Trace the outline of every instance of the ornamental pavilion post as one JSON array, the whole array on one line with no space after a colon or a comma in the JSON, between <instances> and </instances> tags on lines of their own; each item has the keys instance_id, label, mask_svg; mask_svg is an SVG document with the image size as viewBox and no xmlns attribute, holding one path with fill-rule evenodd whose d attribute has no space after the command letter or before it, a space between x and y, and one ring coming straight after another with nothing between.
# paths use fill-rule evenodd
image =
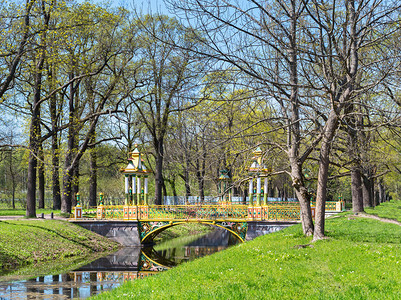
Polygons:
<instances>
[{"instance_id":1,"label":"ornamental pavilion post","mask_svg":"<svg viewBox=\"0 0 401 300\"><path fill-rule=\"evenodd\" d=\"M248 214L247 219L249 220L253 220L254 213L253 206L253 178L251 175L249 182L249 191L248 193L249 197L249 201L247 210Z\"/></svg>"},{"instance_id":2,"label":"ornamental pavilion post","mask_svg":"<svg viewBox=\"0 0 401 300\"><path fill-rule=\"evenodd\" d=\"M261 206L261 178L259 173L257 176L257 188L256 193L257 197L256 198L256 206L259 207Z\"/></svg>"},{"instance_id":3,"label":"ornamental pavilion post","mask_svg":"<svg viewBox=\"0 0 401 300\"><path fill-rule=\"evenodd\" d=\"M138 175L137 178L137 204L139 205L143 205L142 201L141 200L141 176Z\"/></svg>"},{"instance_id":4,"label":"ornamental pavilion post","mask_svg":"<svg viewBox=\"0 0 401 300\"><path fill-rule=\"evenodd\" d=\"M131 197L132 197L131 201L132 201L131 205L137 205L136 196L136 174L133 174L132 177L132 193Z\"/></svg>"},{"instance_id":5,"label":"ornamental pavilion post","mask_svg":"<svg viewBox=\"0 0 401 300\"><path fill-rule=\"evenodd\" d=\"M226 191L230 180L229 171L226 169L222 169L224 170L220 170L221 175L220 175L218 179L219 181L219 191L221 195L221 199L220 201L222 206L230 205L231 204L230 189L227 194L227 192Z\"/></svg>"},{"instance_id":6,"label":"ornamental pavilion post","mask_svg":"<svg viewBox=\"0 0 401 300\"><path fill-rule=\"evenodd\" d=\"M251 177L249 181L249 206L253 206L253 177Z\"/></svg>"},{"instance_id":7,"label":"ornamental pavilion post","mask_svg":"<svg viewBox=\"0 0 401 300\"><path fill-rule=\"evenodd\" d=\"M126 193L127 195L127 186L129 196L126 198L128 199L124 207L124 212L123 214L124 220L128 220L144 218L147 219L148 217L148 204L148 181L147 177L150 172L143 163L140 152L135 144L135 149L129 153L128 165L120 170L125 175L125 179ZM141 185L141 181L144 177L144 198L141 202L141 191L142 193Z\"/></svg>"},{"instance_id":8,"label":"ornamental pavilion post","mask_svg":"<svg viewBox=\"0 0 401 300\"><path fill-rule=\"evenodd\" d=\"M101 219L105 218L105 208L103 204L103 193L99 193L99 206L97 208L97 219Z\"/></svg>"},{"instance_id":9,"label":"ornamental pavilion post","mask_svg":"<svg viewBox=\"0 0 401 300\"><path fill-rule=\"evenodd\" d=\"M268 201L268 177L264 177L264 190L263 205L266 206Z\"/></svg>"},{"instance_id":10,"label":"ornamental pavilion post","mask_svg":"<svg viewBox=\"0 0 401 300\"><path fill-rule=\"evenodd\" d=\"M129 175L126 174L125 177L125 196L126 194L125 201L125 205L129 205L130 201L129 184Z\"/></svg>"},{"instance_id":11,"label":"ornamental pavilion post","mask_svg":"<svg viewBox=\"0 0 401 300\"><path fill-rule=\"evenodd\" d=\"M148 177L146 174L144 177L144 205L148 205Z\"/></svg>"},{"instance_id":12,"label":"ornamental pavilion post","mask_svg":"<svg viewBox=\"0 0 401 300\"><path fill-rule=\"evenodd\" d=\"M80 194L78 193L76 193L76 200L77 204L75 208L74 214L74 218L77 219L82 219L82 208L80 204Z\"/></svg>"},{"instance_id":13,"label":"ornamental pavilion post","mask_svg":"<svg viewBox=\"0 0 401 300\"><path fill-rule=\"evenodd\" d=\"M254 154L253 161L249 169L249 174L251 177L249 189L250 199L250 206L254 205L253 204L253 178L256 177L256 205L252 209L248 208L248 218L261 220L264 219L264 215L267 215L267 211L268 207L262 208L261 201L261 189L262 181L261 183L262 178L265 178L263 195L264 194L263 202L263 206L267 204L267 180L266 182L268 170L263 161L262 154L263 156L263 151L259 147L253 152Z\"/></svg>"}]
</instances>

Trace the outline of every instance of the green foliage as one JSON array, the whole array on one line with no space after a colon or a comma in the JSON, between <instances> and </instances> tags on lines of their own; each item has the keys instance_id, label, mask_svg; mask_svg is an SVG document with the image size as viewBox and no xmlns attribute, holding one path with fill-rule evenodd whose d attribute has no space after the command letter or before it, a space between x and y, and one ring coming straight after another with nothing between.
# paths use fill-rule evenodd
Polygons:
<instances>
[{"instance_id":1,"label":"green foliage","mask_svg":"<svg viewBox=\"0 0 401 300\"><path fill-rule=\"evenodd\" d=\"M98 252L109 251L116 248L116 244L107 239L68 222L55 220L20 220L18 221L0 221L0 266L3 271L12 268L19 266L33 264L46 261L61 260L68 257L88 255L89 253Z\"/></svg>"},{"instance_id":2,"label":"green foliage","mask_svg":"<svg viewBox=\"0 0 401 300\"><path fill-rule=\"evenodd\" d=\"M118 298L131 299L398 299L401 295L401 279L399 275L399 266L401 262L401 226L342 215L327 221L327 232L331 239L310 243L310 238L303 237L301 226L297 225L276 233L260 237L254 240L175 268L157 276L125 283L122 287L100 295L95 299L114 299Z\"/></svg>"}]
</instances>

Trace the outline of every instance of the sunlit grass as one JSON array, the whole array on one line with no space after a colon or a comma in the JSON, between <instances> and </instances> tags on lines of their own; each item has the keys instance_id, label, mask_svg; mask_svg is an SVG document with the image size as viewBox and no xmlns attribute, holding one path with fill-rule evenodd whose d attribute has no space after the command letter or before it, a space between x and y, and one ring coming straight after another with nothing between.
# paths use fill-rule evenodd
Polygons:
<instances>
[{"instance_id":1,"label":"sunlit grass","mask_svg":"<svg viewBox=\"0 0 401 300\"><path fill-rule=\"evenodd\" d=\"M26 214L26 210L24 209L0 209L0 216L25 216ZM39 216L40 216L41 213L43 213L47 215L52 213L53 211L54 215L60 215L60 210L44 209L36 209L36 215Z\"/></svg>"},{"instance_id":2,"label":"sunlit grass","mask_svg":"<svg viewBox=\"0 0 401 300\"><path fill-rule=\"evenodd\" d=\"M189 223L185 224L181 224L176 226L171 227L160 233L160 234L156 236L155 240L158 244L161 242L166 241L185 236L192 236L196 235L198 236L201 234L205 234L210 232L215 228L212 226L203 224L195 223Z\"/></svg>"},{"instance_id":3,"label":"sunlit grass","mask_svg":"<svg viewBox=\"0 0 401 300\"><path fill-rule=\"evenodd\" d=\"M376 220L354 217L350 214L327 220L326 227L329 239L312 243L310 238L303 237L301 226L297 225L276 233L264 236L251 241L177 267L153 277L126 283L115 290L99 295L97 299L401 299L401 278L400 274L401 258L401 226L385 223Z\"/></svg>"},{"instance_id":4,"label":"sunlit grass","mask_svg":"<svg viewBox=\"0 0 401 300\"><path fill-rule=\"evenodd\" d=\"M46 261L50 263L54 260L59 261L69 257L75 256L86 255L90 253L108 251L116 248L116 243L73 224L64 221L52 220L40 220L24 219L16 221L0 221L0 266L2 271L19 266L33 264Z\"/></svg>"},{"instance_id":5,"label":"sunlit grass","mask_svg":"<svg viewBox=\"0 0 401 300\"><path fill-rule=\"evenodd\" d=\"M385 202L374 208L365 208L365 212L369 214L372 214L377 216L391 219L396 220L401 222L401 201L397 200L392 200L388 202Z\"/></svg>"}]
</instances>

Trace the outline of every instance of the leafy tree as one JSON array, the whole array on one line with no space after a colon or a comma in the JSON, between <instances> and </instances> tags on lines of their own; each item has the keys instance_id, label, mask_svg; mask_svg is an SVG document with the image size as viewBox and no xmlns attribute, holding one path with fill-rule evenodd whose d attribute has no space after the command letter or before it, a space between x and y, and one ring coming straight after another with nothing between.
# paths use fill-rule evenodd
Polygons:
<instances>
[{"instance_id":1,"label":"leafy tree","mask_svg":"<svg viewBox=\"0 0 401 300\"><path fill-rule=\"evenodd\" d=\"M139 70L141 79L144 85L134 93L130 94L132 102L135 106L146 129L151 138L155 159L155 178L156 182L155 203L160 205L162 201L163 175L163 162L165 154L165 139L168 132L170 116L174 113L188 108L187 98L183 95L192 93L190 88L196 85L200 67L198 60L186 50L179 48L176 44L185 45L185 48L195 47L196 44L192 37L192 33L173 19L163 16L146 15L137 19L134 25L139 27L139 31L135 37L136 42L141 48L140 54L142 65ZM171 43L164 43L167 39ZM127 82L129 90L129 82Z\"/></svg>"}]
</instances>

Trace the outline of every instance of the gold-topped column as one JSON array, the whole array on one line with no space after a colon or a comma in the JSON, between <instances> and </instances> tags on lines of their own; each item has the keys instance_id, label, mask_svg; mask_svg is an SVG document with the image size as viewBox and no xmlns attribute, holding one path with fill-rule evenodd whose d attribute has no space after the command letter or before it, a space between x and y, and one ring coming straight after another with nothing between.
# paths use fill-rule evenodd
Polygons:
<instances>
[{"instance_id":1,"label":"gold-topped column","mask_svg":"<svg viewBox=\"0 0 401 300\"><path fill-rule=\"evenodd\" d=\"M256 181L257 180L256 198L256 206L258 206L258 208L261 204L261 179L259 175L258 174Z\"/></svg>"},{"instance_id":2,"label":"gold-topped column","mask_svg":"<svg viewBox=\"0 0 401 300\"><path fill-rule=\"evenodd\" d=\"M144 177L144 205L148 205L149 204L148 201L148 177L146 174Z\"/></svg>"},{"instance_id":3,"label":"gold-topped column","mask_svg":"<svg viewBox=\"0 0 401 300\"><path fill-rule=\"evenodd\" d=\"M249 182L249 206L253 206L253 178L252 176Z\"/></svg>"},{"instance_id":4,"label":"gold-topped column","mask_svg":"<svg viewBox=\"0 0 401 300\"><path fill-rule=\"evenodd\" d=\"M137 205L136 192L136 176L134 173L132 176L132 196L133 194L132 201L132 205Z\"/></svg>"},{"instance_id":5,"label":"gold-topped column","mask_svg":"<svg viewBox=\"0 0 401 300\"><path fill-rule=\"evenodd\" d=\"M137 205L142 205L141 200L141 176L137 175Z\"/></svg>"},{"instance_id":6,"label":"gold-topped column","mask_svg":"<svg viewBox=\"0 0 401 300\"><path fill-rule=\"evenodd\" d=\"M266 206L268 202L268 179L266 176L264 179L264 192L263 205Z\"/></svg>"},{"instance_id":7,"label":"gold-topped column","mask_svg":"<svg viewBox=\"0 0 401 300\"><path fill-rule=\"evenodd\" d=\"M125 201L125 205L129 205L129 199L130 201L129 196L129 175L126 174L125 177L125 196L126 194Z\"/></svg>"}]
</instances>

